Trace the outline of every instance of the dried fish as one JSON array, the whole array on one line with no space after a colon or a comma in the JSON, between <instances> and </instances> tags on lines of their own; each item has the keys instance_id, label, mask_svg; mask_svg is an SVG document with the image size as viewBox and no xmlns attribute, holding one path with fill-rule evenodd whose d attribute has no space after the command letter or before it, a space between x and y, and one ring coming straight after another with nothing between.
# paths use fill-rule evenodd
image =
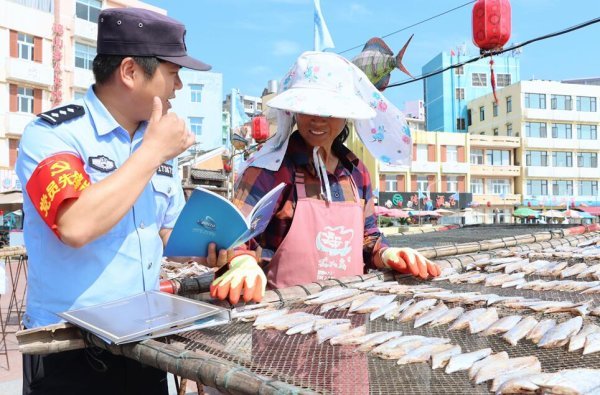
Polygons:
<instances>
[{"instance_id":1,"label":"dried fish","mask_svg":"<svg viewBox=\"0 0 600 395\"><path fill-rule=\"evenodd\" d=\"M533 317L528 316L524 318L518 323L510 330L504 334L502 338L507 341L510 345L516 346L518 342L530 332L539 322Z\"/></svg>"},{"instance_id":2,"label":"dried fish","mask_svg":"<svg viewBox=\"0 0 600 395\"><path fill-rule=\"evenodd\" d=\"M367 352L371 350L375 347L389 340L402 336L402 331L392 331L390 332L383 332L376 336L362 343L355 351L360 352Z\"/></svg>"},{"instance_id":3,"label":"dried fish","mask_svg":"<svg viewBox=\"0 0 600 395\"><path fill-rule=\"evenodd\" d=\"M417 328L424 325L429 323L440 317L449 310L447 306L442 302L432 309L423 313L417 317L416 317L415 321L414 328Z\"/></svg>"},{"instance_id":4,"label":"dried fish","mask_svg":"<svg viewBox=\"0 0 600 395\"><path fill-rule=\"evenodd\" d=\"M470 320L485 312L487 310L484 308L480 308L476 309L467 311L457 318L455 322L447 330L459 330L467 328L469 324L469 320Z\"/></svg>"},{"instance_id":5,"label":"dried fish","mask_svg":"<svg viewBox=\"0 0 600 395\"><path fill-rule=\"evenodd\" d=\"M360 293L360 290L351 288L336 288L336 290L319 296L315 298L309 299L303 302L308 305L329 303L332 302L345 299L352 296Z\"/></svg>"},{"instance_id":6,"label":"dried fish","mask_svg":"<svg viewBox=\"0 0 600 395\"><path fill-rule=\"evenodd\" d=\"M462 350L459 345L454 345L453 347L443 351L439 351L431 355L431 359L432 369L442 368L446 366L451 357L461 354Z\"/></svg>"},{"instance_id":7,"label":"dried fish","mask_svg":"<svg viewBox=\"0 0 600 395\"><path fill-rule=\"evenodd\" d=\"M375 296L375 293L368 291L370 292L365 292L355 296L349 303L345 303L341 305L336 309L341 310L349 309L347 310L351 312L356 308L368 300L372 297Z\"/></svg>"},{"instance_id":8,"label":"dried fish","mask_svg":"<svg viewBox=\"0 0 600 395\"><path fill-rule=\"evenodd\" d=\"M449 374L457 371L469 369L475 362L486 357L490 355L492 351L491 348L486 348L475 351L467 353L463 353L458 355L452 356L447 365L445 372Z\"/></svg>"},{"instance_id":9,"label":"dried fish","mask_svg":"<svg viewBox=\"0 0 600 395\"><path fill-rule=\"evenodd\" d=\"M350 331L351 327L351 323L350 322L346 323L341 323L328 325L318 330L317 331L317 343L320 344L330 339L341 335Z\"/></svg>"},{"instance_id":10,"label":"dried fish","mask_svg":"<svg viewBox=\"0 0 600 395\"><path fill-rule=\"evenodd\" d=\"M374 333L365 334L357 336L347 336L343 338L336 337L336 344L341 345L354 345L361 344L366 341L378 335L383 332L372 332Z\"/></svg>"},{"instance_id":11,"label":"dried fish","mask_svg":"<svg viewBox=\"0 0 600 395\"><path fill-rule=\"evenodd\" d=\"M366 298L364 293L357 293L346 298L336 300L322 304L320 309L320 313L324 313L331 310L341 308L344 306L348 307L354 300L362 298Z\"/></svg>"},{"instance_id":12,"label":"dried fish","mask_svg":"<svg viewBox=\"0 0 600 395\"><path fill-rule=\"evenodd\" d=\"M339 345L343 344L350 339L358 338L365 335L367 330L365 325L361 325L350 330L337 336L332 337L330 340L330 345Z\"/></svg>"},{"instance_id":13,"label":"dried fish","mask_svg":"<svg viewBox=\"0 0 600 395\"><path fill-rule=\"evenodd\" d=\"M588 268L587 264L583 263L579 263L564 269L560 274L560 278L565 278L577 275L579 274Z\"/></svg>"},{"instance_id":14,"label":"dried fish","mask_svg":"<svg viewBox=\"0 0 600 395\"><path fill-rule=\"evenodd\" d=\"M488 327L482 334L484 336L494 335L504 333L508 331L514 327L523 317L519 315L512 315L501 318Z\"/></svg>"},{"instance_id":15,"label":"dried fish","mask_svg":"<svg viewBox=\"0 0 600 395\"><path fill-rule=\"evenodd\" d=\"M288 313L289 309L288 308L284 308L284 309L277 310L269 312L267 312L258 316L254 322L253 326L257 327L257 329L263 329L263 326L280 317Z\"/></svg>"},{"instance_id":16,"label":"dried fish","mask_svg":"<svg viewBox=\"0 0 600 395\"><path fill-rule=\"evenodd\" d=\"M405 311L400 314L399 319L400 322L406 322L412 320L416 315L428 310L435 305L439 301L436 299L424 299L407 308Z\"/></svg>"},{"instance_id":17,"label":"dried fish","mask_svg":"<svg viewBox=\"0 0 600 395\"><path fill-rule=\"evenodd\" d=\"M392 302L397 296L395 295L374 295L363 303L354 308L350 307L349 312L363 313L369 313L375 311L384 306Z\"/></svg>"},{"instance_id":18,"label":"dried fish","mask_svg":"<svg viewBox=\"0 0 600 395\"><path fill-rule=\"evenodd\" d=\"M485 312L474 317L468 322L470 334L475 334L480 332L486 329L499 319L496 308L492 307L493 308L487 308Z\"/></svg>"},{"instance_id":19,"label":"dried fish","mask_svg":"<svg viewBox=\"0 0 600 395\"><path fill-rule=\"evenodd\" d=\"M304 312L294 312L280 317L269 322L264 324L263 327L266 329L287 330L294 326L302 324L307 322L311 322L324 317L311 314Z\"/></svg>"},{"instance_id":20,"label":"dried fish","mask_svg":"<svg viewBox=\"0 0 600 395\"><path fill-rule=\"evenodd\" d=\"M480 384L486 381L491 380L504 373L521 369L531 369L536 372L541 372L541 364L536 356L525 356L527 357L512 358L505 360L499 361L483 366L477 373L475 379L475 384Z\"/></svg>"},{"instance_id":21,"label":"dried fish","mask_svg":"<svg viewBox=\"0 0 600 395\"><path fill-rule=\"evenodd\" d=\"M462 307L457 307L450 309L443 314L439 317L431 322L429 326L433 327L449 323L453 321L464 313L464 308Z\"/></svg>"},{"instance_id":22,"label":"dried fish","mask_svg":"<svg viewBox=\"0 0 600 395\"><path fill-rule=\"evenodd\" d=\"M354 288L363 290L369 287L383 282L384 281L380 279L375 277L365 281L348 284L349 289L350 288Z\"/></svg>"},{"instance_id":23,"label":"dried fish","mask_svg":"<svg viewBox=\"0 0 600 395\"><path fill-rule=\"evenodd\" d=\"M399 315L414 302L414 299L409 299L400 304L395 308L389 311L384 314L384 318L387 320L392 320L398 318Z\"/></svg>"},{"instance_id":24,"label":"dried fish","mask_svg":"<svg viewBox=\"0 0 600 395\"><path fill-rule=\"evenodd\" d=\"M249 309L241 308L235 308L231 310L231 319L237 319L243 321L251 321L255 320L259 316L265 314L269 312L275 312L275 306L268 306L268 307Z\"/></svg>"},{"instance_id":25,"label":"dried fish","mask_svg":"<svg viewBox=\"0 0 600 395\"><path fill-rule=\"evenodd\" d=\"M506 382L514 379L541 373L541 364L532 364L532 365L524 367L517 369L512 369L506 372L500 374L494 377L490 390L495 392Z\"/></svg>"},{"instance_id":26,"label":"dried fish","mask_svg":"<svg viewBox=\"0 0 600 395\"><path fill-rule=\"evenodd\" d=\"M577 333L581 329L583 321L582 317L576 317L557 325L548 331L542 338L538 344L539 347L546 348L559 347L567 343L570 337Z\"/></svg>"},{"instance_id":27,"label":"dried fish","mask_svg":"<svg viewBox=\"0 0 600 395\"><path fill-rule=\"evenodd\" d=\"M369 317L370 321L372 321L386 314L387 312L392 311L398 308L399 306L398 302L394 301L387 305L383 306L377 310L372 312Z\"/></svg>"},{"instance_id":28,"label":"dried fish","mask_svg":"<svg viewBox=\"0 0 600 395\"><path fill-rule=\"evenodd\" d=\"M548 331L556 325L556 319L544 319L539 322L529 333L526 337L527 340L531 340L534 344L538 344L541 339L545 334Z\"/></svg>"},{"instance_id":29,"label":"dried fish","mask_svg":"<svg viewBox=\"0 0 600 395\"><path fill-rule=\"evenodd\" d=\"M539 374L528 377L532 382L547 391L545 393L564 394L597 394L600 390L600 369L570 369L548 374Z\"/></svg>"},{"instance_id":30,"label":"dried fish","mask_svg":"<svg viewBox=\"0 0 600 395\"><path fill-rule=\"evenodd\" d=\"M480 369L484 366L488 364L509 359L508 353L504 351L498 353L492 354L474 363L468 371L468 375L469 379L473 380Z\"/></svg>"},{"instance_id":31,"label":"dried fish","mask_svg":"<svg viewBox=\"0 0 600 395\"><path fill-rule=\"evenodd\" d=\"M454 348L454 345L450 344L428 344L420 347L410 352L398 360L397 364L400 365L412 363L426 362L430 359L433 354L445 351Z\"/></svg>"},{"instance_id":32,"label":"dried fish","mask_svg":"<svg viewBox=\"0 0 600 395\"><path fill-rule=\"evenodd\" d=\"M585 340L585 344L584 348L583 355L585 355L593 353L600 351L600 332L595 332L588 335Z\"/></svg>"},{"instance_id":33,"label":"dried fish","mask_svg":"<svg viewBox=\"0 0 600 395\"><path fill-rule=\"evenodd\" d=\"M420 335L410 335L408 336L402 336L391 339L377 346L371 350L372 354L385 359L396 359L391 356L393 354L394 350L400 348L404 344L412 344L416 343L419 345L428 338Z\"/></svg>"},{"instance_id":34,"label":"dried fish","mask_svg":"<svg viewBox=\"0 0 600 395\"><path fill-rule=\"evenodd\" d=\"M568 347L569 352L575 351L583 348L585 344L587 336L592 333L596 332L600 332L600 326L592 323L589 323L584 325L582 329L575 335L571 336Z\"/></svg>"}]
</instances>

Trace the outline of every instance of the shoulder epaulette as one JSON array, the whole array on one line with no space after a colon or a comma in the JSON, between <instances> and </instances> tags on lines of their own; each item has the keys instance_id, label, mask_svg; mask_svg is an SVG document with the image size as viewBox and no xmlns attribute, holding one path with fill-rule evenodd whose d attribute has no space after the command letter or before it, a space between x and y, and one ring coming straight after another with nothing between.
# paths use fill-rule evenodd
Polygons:
<instances>
[{"instance_id":1,"label":"shoulder epaulette","mask_svg":"<svg viewBox=\"0 0 600 395\"><path fill-rule=\"evenodd\" d=\"M40 118L51 125L57 125L62 123L68 120L79 117L85 114L85 110L83 106L74 104L70 104L65 106L56 108L49 111L38 114Z\"/></svg>"}]
</instances>

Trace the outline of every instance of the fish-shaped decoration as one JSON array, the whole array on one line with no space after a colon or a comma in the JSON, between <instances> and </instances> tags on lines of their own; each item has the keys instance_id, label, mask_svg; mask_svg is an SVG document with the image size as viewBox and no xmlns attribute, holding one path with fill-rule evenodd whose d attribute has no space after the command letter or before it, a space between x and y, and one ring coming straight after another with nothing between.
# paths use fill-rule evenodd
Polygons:
<instances>
[{"instance_id":1,"label":"fish-shaped decoration","mask_svg":"<svg viewBox=\"0 0 600 395\"><path fill-rule=\"evenodd\" d=\"M389 83L391 73L396 67L411 77L414 78L402 63L402 59L407 48L413 36L411 36L396 56L394 56L393 52L381 38L375 37L370 39L365 45L360 53L352 59L353 63L366 74L369 79L379 91L385 90Z\"/></svg>"}]
</instances>

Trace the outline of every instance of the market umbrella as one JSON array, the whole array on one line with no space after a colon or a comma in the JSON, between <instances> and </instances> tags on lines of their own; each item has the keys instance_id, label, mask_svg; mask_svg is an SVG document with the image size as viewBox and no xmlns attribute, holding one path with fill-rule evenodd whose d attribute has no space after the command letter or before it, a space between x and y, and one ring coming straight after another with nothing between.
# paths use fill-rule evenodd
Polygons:
<instances>
[{"instance_id":1,"label":"market umbrella","mask_svg":"<svg viewBox=\"0 0 600 395\"><path fill-rule=\"evenodd\" d=\"M513 212L513 216L520 217L539 217L540 213L538 211L531 209L527 207L521 207L519 208Z\"/></svg>"},{"instance_id":2,"label":"market umbrella","mask_svg":"<svg viewBox=\"0 0 600 395\"><path fill-rule=\"evenodd\" d=\"M439 215L444 216L449 216L457 214L455 211L440 208L433 211Z\"/></svg>"},{"instance_id":3,"label":"market umbrella","mask_svg":"<svg viewBox=\"0 0 600 395\"><path fill-rule=\"evenodd\" d=\"M378 215L387 215L389 211L389 209L384 206L375 206L374 211L375 214Z\"/></svg>"},{"instance_id":4,"label":"market umbrella","mask_svg":"<svg viewBox=\"0 0 600 395\"><path fill-rule=\"evenodd\" d=\"M548 218L563 218L565 217L565 213L561 211L555 210L547 210L542 213L542 215Z\"/></svg>"},{"instance_id":5,"label":"market umbrella","mask_svg":"<svg viewBox=\"0 0 600 395\"><path fill-rule=\"evenodd\" d=\"M399 209L389 209L387 214L384 214L389 217L400 218L408 218L409 216L410 215L406 212Z\"/></svg>"}]
</instances>

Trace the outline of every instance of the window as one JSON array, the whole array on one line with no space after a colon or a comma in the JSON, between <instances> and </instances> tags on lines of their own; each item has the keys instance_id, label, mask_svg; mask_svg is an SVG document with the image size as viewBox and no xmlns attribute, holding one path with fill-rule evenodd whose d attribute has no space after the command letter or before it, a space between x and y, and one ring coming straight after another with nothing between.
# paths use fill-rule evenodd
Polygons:
<instances>
[{"instance_id":1,"label":"window","mask_svg":"<svg viewBox=\"0 0 600 395\"><path fill-rule=\"evenodd\" d=\"M203 85L201 84L190 84L191 96L191 102L196 102L198 103L202 101L202 95Z\"/></svg>"},{"instance_id":2,"label":"window","mask_svg":"<svg viewBox=\"0 0 600 395\"><path fill-rule=\"evenodd\" d=\"M507 125L506 123L506 129L507 129L506 133L508 133L505 135L509 136L512 136L513 134L513 132L512 123L508 123Z\"/></svg>"},{"instance_id":3,"label":"window","mask_svg":"<svg viewBox=\"0 0 600 395\"><path fill-rule=\"evenodd\" d=\"M22 59L30 60L34 60L34 36L22 33L18 33L17 37L18 53L18 57Z\"/></svg>"},{"instance_id":4,"label":"window","mask_svg":"<svg viewBox=\"0 0 600 395\"><path fill-rule=\"evenodd\" d=\"M531 150L533 151L526 151L526 166L536 166L547 167L548 165L548 155L546 151L535 151Z\"/></svg>"},{"instance_id":5,"label":"window","mask_svg":"<svg viewBox=\"0 0 600 395\"><path fill-rule=\"evenodd\" d=\"M189 117L190 129L191 132L197 137L201 136L202 134L203 118L201 117Z\"/></svg>"},{"instance_id":6,"label":"window","mask_svg":"<svg viewBox=\"0 0 600 395\"><path fill-rule=\"evenodd\" d=\"M506 179L487 179L487 194L496 195L505 195L510 194L510 180Z\"/></svg>"},{"instance_id":7,"label":"window","mask_svg":"<svg viewBox=\"0 0 600 395\"><path fill-rule=\"evenodd\" d=\"M472 194L482 194L484 193L483 186L484 186L484 182L482 178L471 178L470 190Z\"/></svg>"},{"instance_id":8,"label":"window","mask_svg":"<svg viewBox=\"0 0 600 395\"><path fill-rule=\"evenodd\" d=\"M457 163L458 161L457 146L449 145L446 148L446 162L451 163Z\"/></svg>"},{"instance_id":9,"label":"window","mask_svg":"<svg viewBox=\"0 0 600 395\"><path fill-rule=\"evenodd\" d=\"M463 66L459 66L455 68L455 74L458 75L463 75L464 73L464 68Z\"/></svg>"},{"instance_id":10,"label":"window","mask_svg":"<svg viewBox=\"0 0 600 395\"><path fill-rule=\"evenodd\" d=\"M556 110L572 110L572 97L569 95L553 95L555 94L551 95L551 109Z\"/></svg>"},{"instance_id":11,"label":"window","mask_svg":"<svg viewBox=\"0 0 600 395\"><path fill-rule=\"evenodd\" d=\"M546 123L544 122L527 122L525 123L526 129L526 137L541 138L546 138L547 136Z\"/></svg>"},{"instance_id":12,"label":"window","mask_svg":"<svg viewBox=\"0 0 600 395\"><path fill-rule=\"evenodd\" d=\"M525 106L526 108L537 109L545 109L546 107L546 95L544 94L530 93L525 93Z\"/></svg>"},{"instance_id":13,"label":"window","mask_svg":"<svg viewBox=\"0 0 600 395\"><path fill-rule=\"evenodd\" d=\"M499 130L498 128L494 128L493 131L493 135L495 136L499 136Z\"/></svg>"},{"instance_id":14,"label":"window","mask_svg":"<svg viewBox=\"0 0 600 395\"><path fill-rule=\"evenodd\" d=\"M464 100L464 88L456 88L455 91L455 96L457 100Z\"/></svg>"},{"instance_id":15,"label":"window","mask_svg":"<svg viewBox=\"0 0 600 395\"><path fill-rule=\"evenodd\" d=\"M512 111L512 98L511 96L507 96L506 99L506 109L507 113L513 112Z\"/></svg>"},{"instance_id":16,"label":"window","mask_svg":"<svg viewBox=\"0 0 600 395\"><path fill-rule=\"evenodd\" d=\"M484 159L483 150L481 149L471 149L470 156L470 163L472 164L479 165L483 165L484 163Z\"/></svg>"},{"instance_id":17,"label":"window","mask_svg":"<svg viewBox=\"0 0 600 395\"><path fill-rule=\"evenodd\" d=\"M510 152L507 150L486 150L487 165L496 166L506 166L510 165Z\"/></svg>"},{"instance_id":18,"label":"window","mask_svg":"<svg viewBox=\"0 0 600 395\"><path fill-rule=\"evenodd\" d=\"M552 152L552 166L555 167L571 167L573 166L572 159L572 152L557 151L553 151L555 152Z\"/></svg>"},{"instance_id":19,"label":"window","mask_svg":"<svg viewBox=\"0 0 600 395\"><path fill-rule=\"evenodd\" d=\"M472 125L472 116L471 109L468 109L467 112L467 125L470 126Z\"/></svg>"},{"instance_id":20,"label":"window","mask_svg":"<svg viewBox=\"0 0 600 395\"><path fill-rule=\"evenodd\" d=\"M429 184L428 177L426 176L417 176L417 191L425 191L429 190Z\"/></svg>"},{"instance_id":21,"label":"window","mask_svg":"<svg viewBox=\"0 0 600 395\"><path fill-rule=\"evenodd\" d=\"M495 102L492 103L493 112L493 116L496 117L498 116L498 104Z\"/></svg>"},{"instance_id":22,"label":"window","mask_svg":"<svg viewBox=\"0 0 600 395\"><path fill-rule=\"evenodd\" d=\"M85 44L75 42L75 67L83 69L92 70L92 66L93 60L96 55L96 47Z\"/></svg>"},{"instance_id":23,"label":"window","mask_svg":"<svg viewBox=\"0 0 600 395\"><path fill-rule=\"evenodd\" d=\"M98 0L76 0L76 18L83 19L97 24L99 14L102 6L102 2Z\"/></svg>"},{"instance_id":24,"label":"window","mask_svg":"<svg viewBox=\"0 0 600 395\"><path fill-rule=\"evenodd\" d=\"M385 183L386 191L398 191L398 184L396 176L391 174L385 174Z\"/></svg>"},{"instance_id":25,"label":"window","mask_svg":"<svg viewBox=\"0 0 600 395\"><path fill-rule=\"evenodd\" d=\"M487 81L486 74L484 73L473 73L472 76L472 86L487 86Z\"/></svg>"},{"instance_id":26,"label":"window","mask_svg":"<svg viewBox=\"0 0 600 395\"><path fill-rule=\"evenodd\" d=\"M592 125L578 124L577 127L577 137L578 139L587 140L596 140L597 138L597 127L596 125Z\"/></svg>"},{"instance_id":27,"label":"window","mask_svg":"<svg viewBox=\"0 0 600 395\"><path fill-rule=\"evenodd\" d=\"M579 181L578 184L578 195L581 196L592 196L596 197L598 194L598 182L596 181Z\"/></svg>"},{"instance_id":28,"label":"window","mask_svg":"<svg viewBox=\"0 0 600 395\"><path fill-rule=\"evenodd\" d=\"M30 113L34 112L33 108L34 100L34 89L32 88L18 87L17 92L17 111L19 112Z\"/></svg>"},{"instance_id":29,"label":"window","mask_svg":"<svg viewBox=\"0 0 600 395\"><path fill-rule=\"evenodd\" d=\"M573 181L571 180L553 180L552 183L552 195L557 196L572 196L573 194Z\"/></svg>"},{"instance_id":30,"label":"window","mask_svg":"<svg viewBox=\"0 0 600 395\"><path fill-rule=\"evenodd\" d=\"M417 144L417 156L416 161L421 162L427 162L428 160L428 148L426 144Z\"/></svg>"},{"instance_id":31,"label":"window","mask_svg":"<svg viewBox=\"0 0 600 395\"><path fill-rule=\"evenodd\" d=\"M596 98L594 97L577 96L576 101L577 111L588 112L595 112L597 111L596 106Z\"/></svg>"},{"instance_id":32,"label":"window","mask_svg":"<svg viewBox=\"0 0 600 395\"><path fill-rule=\"evenodd\" d=\"M595 152L579 152L577 155L577 159L578 167L585 168L598 168L597 163L598 165L597 158L597 153Z\"/></svg>"},{"instance_id":33,"label":"window","mask_svg":"<svg viewBox=\"0 0 600 395\"><path fill-rule=\"evenodd\" d=\"M499 87L503 87L507 86L511 84L511 75L509 74L496 74L496 85Z\"/></svg>"},{"instance_id":34,"label":"window","mask_svg":"<svg viewBox=\"0 0 600 395\"><path fill-rule=\"evenodd\" d=\"M479 109L480 121L484 121L485 119L485 107L483 106L482 105Z\"/></svg>"},{"instance_id":35,"label":"window","mask_svg":"<svg viewBox=\"0 0 600 395\"><path fill-rule=\"evenodd\" d=\"M527 182L527 194L530 195L548 195L548 181L546 180L536 180L528 179Z\"/></svg>"},{"instance_id":36,"label":"window","mask_svg":"<svg viewBox=\"0 0 600 395\"><path fill-rule=\"evenodd\" d=\"M553 124L552 125L552 138L567 139L572 139L572 125L570 124L555 123Z\"/></svg>"},{"instance_id":37,"label":"window","mask_svg":"<svg viewBox=\"0 0 600 395\"><path fill-rule=\"evenodd\" d=\"M457 130L465 130L466 128L465 123L465 119L463 118L457 118L456 121L456 126Z\"/></svg>"},{"instance_id":38,"label":"window","mask_svg":"<svg viewBox=\"0 0 600 395\"><path fill-rule=\"evenodd\" d=\"M458 190L458 177L456 176L447 176L446 179L446 191L449 192L457 192Z\"/></svg>"}]
</instances>

